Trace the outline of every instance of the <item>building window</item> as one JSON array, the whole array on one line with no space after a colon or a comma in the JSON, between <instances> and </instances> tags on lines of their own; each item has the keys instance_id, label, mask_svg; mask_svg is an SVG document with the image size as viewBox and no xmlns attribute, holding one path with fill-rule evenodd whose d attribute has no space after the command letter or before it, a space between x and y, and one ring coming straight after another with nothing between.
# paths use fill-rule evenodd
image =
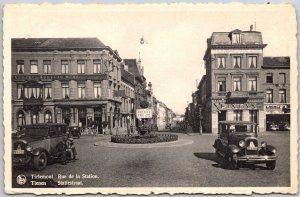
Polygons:
<instances>
[{"instance_id":1,"label":"building window","mask_svg":"<svg viewBox=\"0 0 300 197\"><path fill-rule=\"evenodd\" d=\"M64 124L65 122L68 126L70 122L71 113L70 115L70 109L65 108L65 109L62 110L62 118Z\"/></svg>"},{"instance_id":2,"label":"building window","mask_svg":"<svg viewBox=\"0 0 300 197\"><path fill-rule=\"evenodd\" d=\"M44 114L44 119L45 123L52 123L52 114L48 109Z\"/></svg>"},{"instance_id":3,"label":"building window","mask_svg":"<svg viewBox=\"0 0 300 197\"><path fill-rule=\"evenodd\" d=\"M94 69L94 73L97 74L104 72L102 70L102 65L100 60L95 60L93 61Z\"/></svg>"},{"instance_id":4,"label":"building window","mask_svg":"<svg viewBox=\"0 0 300 197\"><path fill-rule=\"evenodd\" d=\"M39 123L39 117L38 112L35 112L31 114L31 124L35 124Z\"/></svg>"},{"instance_id":5,"label":"building window","mask_svg":"<svg viewBox=\"0 0 300 197\"><path fill-rule=\"evenodd\" d=\"M225 61L225 57L217 57L217 67L220 68L225 68L226 66Z\"/></svg>"},{"instance_id":6,"label":"building window","mask_svg":"<svg viewBox=\"0 0 300 197\"><path fill-rule=\"evenodd\" d=\"M17 84L17 99L24 99L25 98L24 89L23 85L21 84Z\"/></svg>"},{"instance_id":7,"label":"building window","mask_svg":"<svg viewBox=\"0 0 300 197\"><path fill-rule=\"evenodd\" d=\"M244 111L240 110L234 110L233 113L233 117L235 121L242 121L242 112Z\"/></svg>"},{"instance_id":8,"label":"building window","mask_svg":"<svg viewBox=\"0 0 300 197\"><path fill-rule=\"evenodd\" d=\"M241 68L241 57L239 56L233 56L233 67L236 68Z\"/></svg>"},{"instance_id":9,"label":"building window","mask_svg":"<svg viewBox=\"0 0 300 197\"><path fill-rule=\"evenodd\" d=\"M226 78L225 77L223 78L218 78L217 86L217 90L220 91L226 91Z\"/></svg>"},{"instance_id":10,"label":"building window","mask_svg":"<svg viewBox=\"0 0 300 197\"><path fill-rule=\"evenodd\" d=\"M249 84L248 90L251 91L257 91L257 78L255 77L249 77L249 82L248 86Z\"/></svg>"},{"instance_id":11,"label":"building window","mask_svg":"<svg viewBox=\"0 0 300 197\"><path fill-rule=\"evenodd\" d=\"M282 89L280 90L279 91L279 102L282 103L286 103L286 90Z\"/></svg>"},{"instance_id":12,"label":"building window","mask_svg":"<svg viewBox=\"0 0 300 197\"><path fill-rule=\"evenodd\" d=\"M84 108L80 108L79 107L78 112L79 126L81 127L85 127L87 126L86 121L86 114L87 116L86 111L86 109Z\"/></svg>"},{"instance_id":13,"label":"building window","mask_svg":"<svg viewBox=\"0 0 300 197\"><path fill-rule=\"evenodd\" d=\"M50 74L51 72L51 61L49 60L44 60L43 63L44 73L46 74Z\"/></svg>"},{"instance_id":14,"label":"building window","mask_svg":"<svg viewBox=\"0 0 300 197\"><path fill-rule=\"evenodd\" d=\"M249 68L257 68L257 56L249 56L248 61Z\"/></svg>"},{"instance_id":15,"label":"building window","mask_svg":"<svg viewBox=\"0 0 300 197\"><path fill-rule=\"evenodd\" d=\"M95 82L94 85L94 97L96 98L100 98L101 96L101 83L97 82Z\"/></svg>"},{"instance_id":16,"label":"building window","mask_svg":"<svg viewBox=\"0 0 300 197\"><path fill-rule=\"evenodd\" d=\"M266 102L269 103L273 103L273 90L266 90Z\"/></svg>"},{"instance_id":17,"label":"building window","mask_svg":"<svg viewBox=\"0 0 300 197\"><path fill-rule=\"evenodd\" d=\"M235 44L239 44L241 42L240 35L239 33L233 33L232 36L232 43Z\"/></svg>"},{"instance_id":18,"label":"building window","mask_svg":"<svg viewBox=\"0 0 300 197\"><path fill-rule=\"evenodd\" d=\"M17 114L17 125L20 126L27 124L25 122L25 116L23 111L19 111Z\"/></svg>"},{"instance_id":19,"label":"building window","mask_svg":"<svg viewBox=\"0 0 300 197\"><path fill-rule=\"evenodd\" d=\"M24 90L25 94L25 98L29 98L33 99L42 98L42 91L41 91L42 89L38 87L25 87Z\"/></svg>"},{"instance_id":20,"label":"building window","mask_svg":"<svg viewBox=\"0 0 300 197\"><path fill-rule=\"evenodd\" d=\"M83 60L78 60L77 62L78 70L78 74L84 74L85 72L85 61Z\"/></svg>"},{"instance_id":21,"label":"building window","mask_svg":"<svg viewBox=\"0 0 300 197\"><path fill-rule=\"evenodd\" d=\"M69 62L66 60L62 60L61 62L62 70L62 74L68 74L69 72Z\"/></svg>"},{"instance_id":22,"label":"building window","mask_svg":"<svg viewBox=\"0 0 300 197\"><path fill-rule=\"evenodd\" d=\"M267 73L266 76L266 83L273 83L273 74L271 73Z\"/></svg>"},{"instance_id":23,"label":"building window","mask_svg":"<svg viewBox=\"0 0 300 197\"><path fill-rule=\"evenodd\" d=\"M286 82L286 74L284 73L279 73L279 83L281 84L285 84Z\"/></svg>"},{"instance_id":24,"label":"building window","mask_svg":"<svg viewBox=\"0 0 300 197\"><path fill-rule=\"evenodd\" d=\"M256 110L249 110L249 119L251 122L258 123L258 111Z\"/></svg>"},{"instance_id":25,"label":"building window","mask_svg":"<svg viewBox=\"0 0 300 197\"><path fill-rule=\"evenodd\" d=\"M51 99L52 98L51 94L52 88L51 89L51 84L45 84L44 91L44 99Z\"/></svg>"},{"instance_id":26,"label":"building window","mask_svg":"<svg viewBox=\"0 0 300 197\"><path fill-rule=\"evenodd\" d=\"M85 98L85 84L78 84L78 98Z\"/></svg>"},{"instance_id":27,"label":"building window","mask_svg":"<svg viewBox=\"0 0 300 197\"><path fill-rule=\"evenodd\" d=\"M241 77L234 77L233 80L233 91L241 91Z\"/></svg>"},{"instance_id":28,"label":"building window","mask_svg":"<svg viewBox=\"0 0 300 197\"><path fill-rule=\"evenodd\" d=\"M17 63L17 73L20 74L24 74L24 61L22 60L18 60L16 61Z\"/></svg>"},{"instance_id":29,"label":"building window","mask_svg":"<svg viewBox=\"0 0 300 197\"><path fill-rule=\"evenodd\" d=\"M31 73L34 74L38 73L38 65L36 60L31 60L30 63Z\"/></svg>"},{"instance_id":30,"label":"building window","mask_svg":"<svg viewBox=\"0 0 300 197\"><path fill-rule=\"evenodd\" d=\"M62 97L65 99L69 99L69 85L67 84L62 84Z\"/></svg>"}]
</instances>

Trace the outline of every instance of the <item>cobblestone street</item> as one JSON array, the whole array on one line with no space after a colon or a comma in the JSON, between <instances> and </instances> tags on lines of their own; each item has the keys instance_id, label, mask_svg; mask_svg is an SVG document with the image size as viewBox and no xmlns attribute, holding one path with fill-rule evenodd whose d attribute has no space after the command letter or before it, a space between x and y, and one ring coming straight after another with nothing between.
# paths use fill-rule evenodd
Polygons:
<instances>
[{"instance_id":1,"label":"cobblestone street","mask_svg":"<svg viewBox=\"0 0 300 197\"><path fill-rule=\"evenodd\" d=\"M31 174L48 175L54 174L54 180L58 181L56 174L61 174L65 175L72 174L86 175L93 174L99 177L82 179L83 186L88 187L158 187L163 187L167 186L174 187L217 187L221 186L228 187L233 186L240 187L256 187L289 186L290 182L290 167L289 132L267 133L260 134L259 140L265 140L276 147L278 151L278 157L276 169L273 171L266 170L264 165L257 166L256 170L248 168L242 168L236 171L225 169L221 166L215 156L212 144L217 136L210 134L192 134L188 135L179 133L179 141L152 145L117 145L109 142L109 136L83 136L75 141L78 153L78 160L64 165L57 163L47 166L45 170L38 172L30 170L26 172L20 169L14 171L14 177L21 173L30 176Z\"/></svg>"}]
</instances>

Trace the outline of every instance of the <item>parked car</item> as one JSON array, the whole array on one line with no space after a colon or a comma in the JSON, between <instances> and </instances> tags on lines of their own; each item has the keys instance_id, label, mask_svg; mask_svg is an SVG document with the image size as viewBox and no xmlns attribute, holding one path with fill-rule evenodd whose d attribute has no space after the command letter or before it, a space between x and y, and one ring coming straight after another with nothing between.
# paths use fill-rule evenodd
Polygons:
<instances>
[{"instance_id":1,"label":"parked car","mask_svg":"<svg viewBox=\"0 0 300 197\"><path fill-rule=\"evenodd\" d=\"M243 164L266 164L267 169L274 170L276 165L276 149L273 145L269 145L263 140L259 146L258 135L258 126L256 123L245 121L219 121L219 128L218 137L215 141L213 147L215 148L217 156L225 161L226 166L231 169L237 169Z\"/></svg>"},{"instance_id":2,"label":"parked car","mask_svg":"<svg viewBox=\"0 0 300 197\"><path fill-rule=\"evenodd\" d=\"M272 131L278 131L279 129L278 123L277 125L275 122L271 122L267 124L267 130Z\"/></svg>"},{"instance_id":3,"label":"parked car","mask_svg":"<svg viewBox=\"0 0 300 197\"><path fill-rule=\"evenodd\" d=\"M68 130L71 135L71 136L75 137L80 138L81 134L81 128L78 126L70 126L69 125Z\"/></svg>"},{"instance_id":4,"label":"parked car","mask_svg":"<svg viewBox=\"0 0 300 197\"><path fill-rule=\"evenodd\" d=\"M52 162L56 160L60 160L65 150L64 139L66 137L67 125L59 123L42 123L40 124L28 125L20 127L18 132L12 135L12 160L13 166L19 166L32 167L36 170L42 170L46 167L47 163Z\"/></svg>"}]
</instances>

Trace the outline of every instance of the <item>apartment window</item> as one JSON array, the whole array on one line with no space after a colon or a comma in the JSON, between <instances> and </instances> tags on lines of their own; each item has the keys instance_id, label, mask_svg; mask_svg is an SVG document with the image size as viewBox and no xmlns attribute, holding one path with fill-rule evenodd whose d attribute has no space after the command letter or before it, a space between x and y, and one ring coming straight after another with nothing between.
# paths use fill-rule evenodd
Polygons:
<instances>
[{"instance_id":1,"label":"apartment window","mask_svg":"<svg viewBox=\"0 0 300 197\"><path fill-rule=\"evenodd\" d=\"M280 90L279 91L279 102L282 103L286 103L286 90L282 89Z\"/></svg>"},{"instance_id":2,"label":"apartment window","mask_svg":"<svg viewBox=\"0 0 300 197\"><path fill-rule=\"evenodd\" d=\"M239 56L233 56L233 67L236 68L241 68L241 57Z\"/></svg>"},{"instance_id":3,"label":"apartment window","mask_svg":"<svg viewBox=\"0 0 300 197\"><path fill-rule=\"evenodd\" d=\"M51 61L49 60L44 60L43 63L44 73L46 74L50 74L51 72Z\"/></svg>"},{"instance_id":4,"label":"apartment window","mask_svg":"<svg viewBox=\"0 0 300 197\"><path fill-rule=\"evenodd\" d=\"M249 120L252 122L258 123L258 110L249 110Z\"/></svg>"},{"instance_id":5,"label":"apartment window","mask_svg":"<svg viewBox=\"0 0 300 197\"><path fill-rule=\"evenodd\" d=\"M273 103L273 90L266 90L266 102L269 103Z\"/></svg>"},{"instance_id":6,"label":"apartment window","mask_svg":"<svg viewBox=\"0 0 300 197\"><path fill-rule=\"evenodd\" d=\"M220 78L218 78L217 86L217 90L220 91L226 91L226 78L224 77Z\"/></svg>"},{"instance_id":7,"label":"apartment window","mask_svg":"<svg viewBox=\"0 0 300 197\"><path fill-rule=\"evenodd\" d=\"M23 111L19 111L17 114L17 125L20 126L25 125L25 116Z\"/></svg>"},{"instance_id":8,"label":"apartment window","mask_svg":"<svg viewBox=\"0 0 300 197\"><path fill-rule=\"evenodd\" d=\"M100 98L101 96L101 83L97 82L95 82L94 85L94 97L96 98Z\"/></svg>"},{"instance_id":9,"label":"apartment window","mask_svg":"<svg viewBox=\"0 0 300 197\"><path fill-rule=\"evenodd\" d=\"M62 84L62 97L65 99L69 99L69 85L67 84Z\"/></svg>"},{"instance_id":10,"label":"apartment window","mask_svg":"<svg viewBox=\"0 0 300 197\"><path fill-rule=\"evenodd\" d=\"M249 77L249 81L248 88L249 91L257 91L257 78L255 77Z\"/></svg>"},{"instance_id":11,"label":"apartment window","mask_svg":"<svg viewBox=\"0 0 300 197\"><path fill-rule=\"evenodd\" d=\"M95 75L97 73L102 73L102 65L100 60L94 60L93 63L94 67L94 71Z\"/></svg>"},{"instance_id":12,"label":"apartment window","mask_svg":"<svg viewBox=\"0 0 300 197\"><path fill-rule=\"evenodd\" d=\"M285 73L279 73L279 83L281 84L285 84L286 82L286 77Z\"/></svg>"},{"instance_id":13,"label":"apartment window","mask_svg":"<svg viewBox=\"0 0 300 197\"><path fill-rule=\"evenodd\" d=\"M22 84L18 84L17 87L17 99L24 99L25 98L24 89L23 85Z\"/></svg>"},{"instance_id":14,"label":"apartment window","mask_svg":"<svg viewBox=\"0 0 300 197\"><path fill-rule=\"evenodd\" d=\"M45 123L52 123L52 113L48 110L47 110L44 115L44 119Z\"/></svg>"},{"instance_id":15,"label":"apartment window","mask_svg":"<svg viewBox=\"0 0 300 197\"><path fill-rule=\"evenodd\" d=\"M66 60L62 60L61 62L62 70L62 74L68 74L69 72L69 62Z\"/></svg>"},{"instance_id":16,"label":"apartment window","mask_svg":"<svg viewBox=\"0 0 300 197\"><path fill-rule=\"evenodd\" d=\"M225 68L226 67L225 62L225 57L217 57L217 64L218 68Z\"/></svg>"},{"instance_id":17,"label":"apartment window","mask_svg":"<svg viewBox=\"0 0 300 197\"><path fill-rule=\"evenodd\" d=\"M78 98L85 98L85 84L78 84Z\"/></svg>"},{"instance_id":18,"label":"apartment window","mask_svg":"<svg viewBox=\"0 0 300 197\"><path fill-rule=\"evenodd\" d=\"M78 60L77 62L78 70L78 74L84 74L85 72L85 61L83 60Z\"/></svg>"},{"instance_id":19,"label":"apartment window","mask_svg":"<svg viewBox=\"0 0 300 197\"><path fill-rule=\"evenodd\" d=\"M273 83L273 74L271 73L267 73L266 76L266 83Z\"/></svg>"},{"instance_id":20,"label":"apartment window","mask_svg":"<svg viewBox=\"0 0 300 197\"><path fill-rule=\"evenodd\" d=\"M248 58L248 62L249 68L257 68L257 56L249 56Z\"/></svg>"},{"instance_id":21,"label":"apartment window","mask_svg":"<svg viewBox=\"0 0 300 197\"><path fill-rule=\"evenodd\" d=\"M44 89L44 99L51 99L52 98L51 94L52 88L51 89L51 84L45 84Z\"/></svg>"},{"instance_id":22,"label":"apartment window","mask_svg":"<svg viewBox=\"0 0 300 197\"><path fill-rule=\"evenodd\" d=\"M41 91L42 89L38 87L26 87L24 88L25 98L37 99L35 98L42 98L42 91Z\"/></svg>"},{"instance_id":23,"label":"apartment window","mask_svg":"<svg viewBox=\"0 0 300 197\"><path fill-rule=\"evenodd\" d=\"M39 123L39 117L38 112L33 112L31 115L31 122L32 124L36 124Z\"/></svg>"},{"instance_id":24,"label":"apartment window","mask_svg":"<svg viewBox=\"0 0 300 197\"><path fill-rule=\"evenodd\" d=\"M239 44L241 41L239 32L237 35L237 33L233 33L232 36L232 43L235 44Z\"/></svg>"},{"instance_id":25,"label":"apartment window","mask_svg":"<svg viewBox=\"0 0 300 197\"><path fill-rule=\"evenodd\" d=\"M31 73L34 74L38 73L38 65L36 60L31 60L30 63Z\"/></svg>"},{"instance_id":26,"label":"apartment window","mask_svg":"<svg viewBox=\"0 0 300 197\"><path fill-rule=\"evenodd\" d=\"M241 77L234 77L233 80L233 91L241 91Z\"/></svg>"},{"instance_id":27,"label":"apartment window","mask_svg":"<svg viewBox=\"0 0 300 197\"><path fill-rule=\"evenodd\" d=\"M17 73L20 74L24 74L24 61L22 60L18 60L16 61L17 63Z\"/></svg>"},{"instance_id":28,"label":"apartment window","mask_svg":"<svg viewBox=\"0 0 300 197\"><path fill-rule=\"evenodd\" d=\"M235 121L242 121L242 112L244 111L240 110L234 110L233 113L233 117Z\"/></svg>"}]
</instances>

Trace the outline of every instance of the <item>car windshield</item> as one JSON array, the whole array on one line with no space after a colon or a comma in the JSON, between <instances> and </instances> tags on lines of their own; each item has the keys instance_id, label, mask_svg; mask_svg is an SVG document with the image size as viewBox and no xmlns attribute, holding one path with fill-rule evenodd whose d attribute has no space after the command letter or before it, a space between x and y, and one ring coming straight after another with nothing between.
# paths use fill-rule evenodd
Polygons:
<instances>
[{"instance_id":1,"label":"car windshield","mask_svg":"<svg viewBox=\"0 0 300 197\"><path fill-rule=\"evenodd\" d=\"M33 127L31 128L26 128L25 132L24 130L24 135L30 137L35 137L48 136L48 134L49 128L47 127Z\"/></svg>"},{"instance_id":2,"label":"car windshield","mask_svg":"<svg viewBox=\"0 0 300 197\"><path fill-rule=\"evenodd\" d=\"M230 130L235 130L235 132L240 133L251 133L255 132L255 126L253 125L231 125L230 128Z\"/></svg>"}]
</instances>

